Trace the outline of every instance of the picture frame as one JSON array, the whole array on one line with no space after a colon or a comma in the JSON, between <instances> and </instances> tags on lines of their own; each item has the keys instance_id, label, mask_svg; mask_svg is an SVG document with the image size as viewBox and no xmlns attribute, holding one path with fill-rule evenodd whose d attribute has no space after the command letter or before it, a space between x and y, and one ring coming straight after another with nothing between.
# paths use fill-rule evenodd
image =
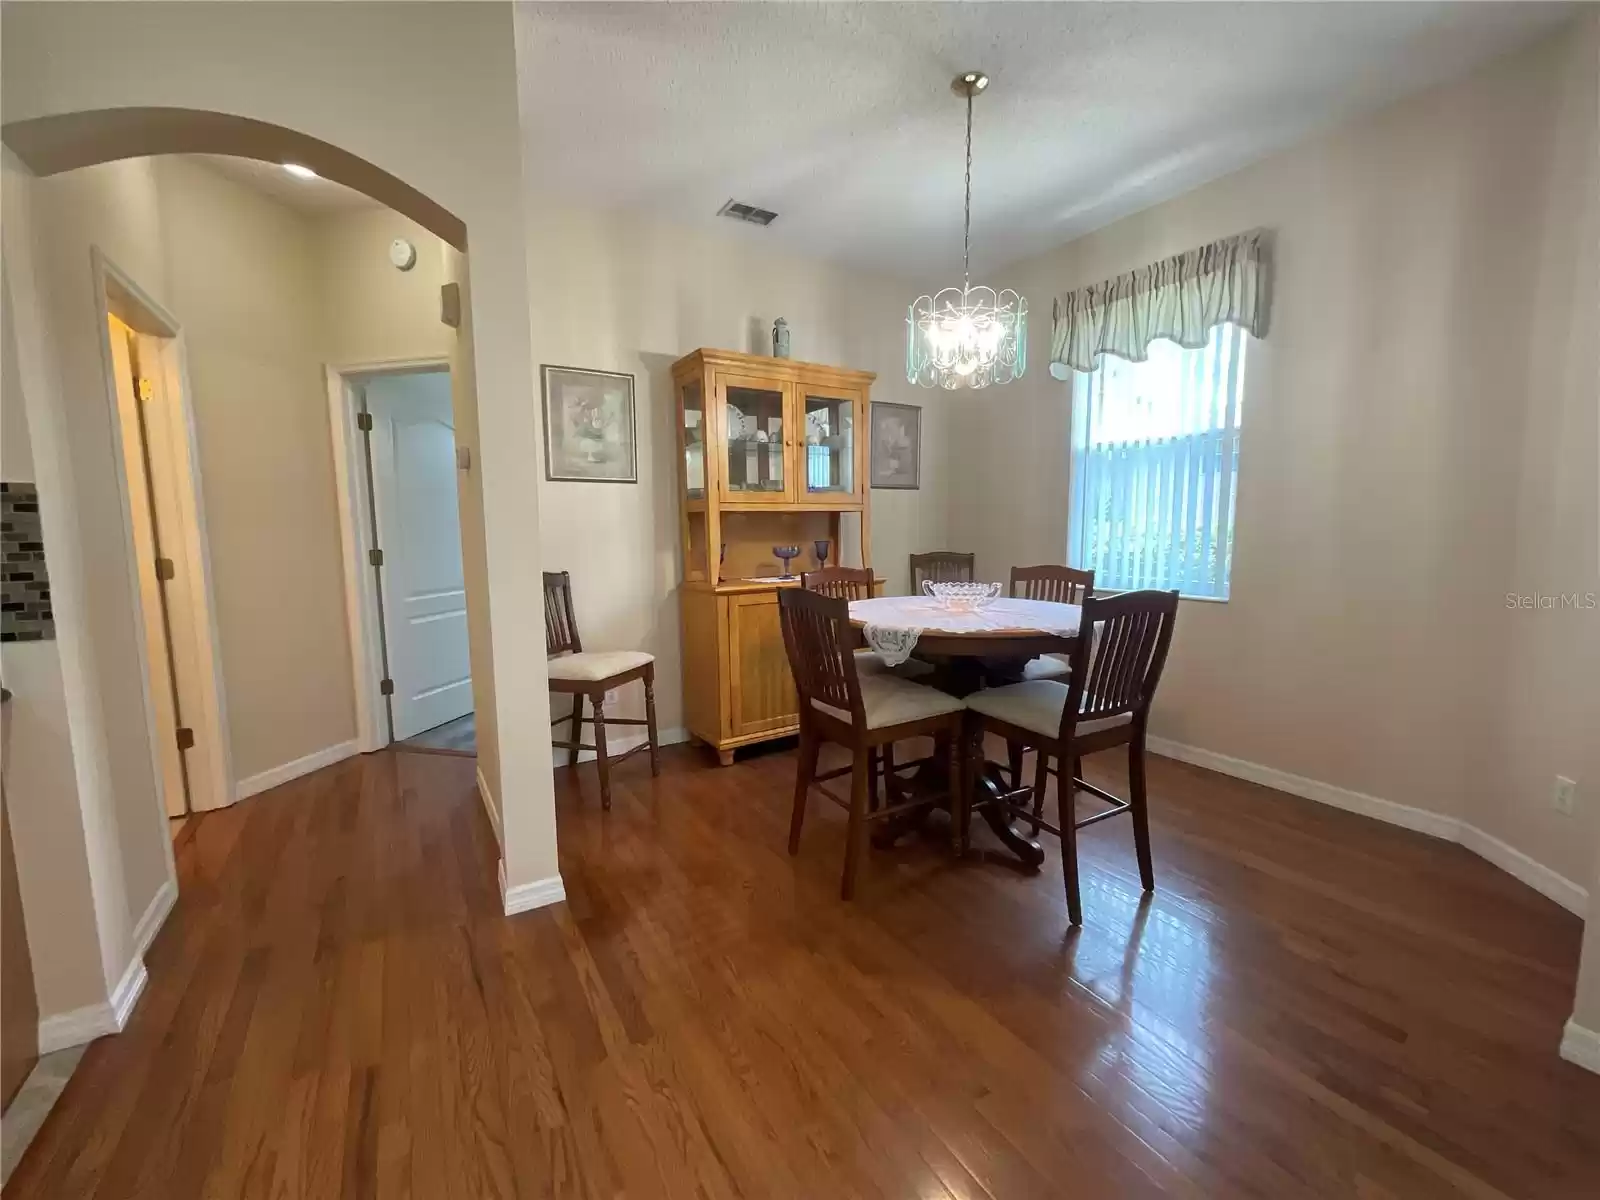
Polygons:
<instances>
[{"instance_id":1,"label":"picture frame","mask_svg":"<svg viewBox=\"0 0 1600 1200\"><path fill-rule=\"evenodd\" d=\"M920 406L889 402L872 401L870 407L869 486L875 489L915 490L920 488Z\"/></svg>"},{"instance_id":2,"label":"picture frame","mask_svg":"<svg viewBox=\"0 0 1600 1200\"><path fill-rule=\"evenodd\" d=\"M633 374L546 364L541 364L541 387L547 481L638 483L635 381Z\"/></svg>"}]
</instances>

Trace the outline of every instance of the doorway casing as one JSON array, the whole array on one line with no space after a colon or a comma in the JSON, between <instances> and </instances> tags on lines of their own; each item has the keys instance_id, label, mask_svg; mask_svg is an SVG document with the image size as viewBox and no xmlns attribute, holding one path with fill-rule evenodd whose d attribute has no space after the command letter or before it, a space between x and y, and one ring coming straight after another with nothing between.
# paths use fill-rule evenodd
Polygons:
<instances>
[{"instance_id":1,"label":"doorway casing","mask_svg":"<svg viewBox=\"0 0 1600 1200\"><path fill-rule=\"evenodd\" d=\"M389 745L390 733L380 681L384 673L383 627L378 595L372 584L371 552L375 548L368 501L368 469L357 419L361 407L353 383L361 376L450 371L449 357L430 357L327 366L326 375L343 565L343 574L355 696L358 749L365 754Z\"/></svg>"},{"instance_id":2,"label":"doorway casing","mask_svg":"<svg viewBox=\"0 0 1600 1200\"><path fill-rule=\"evenodd\" d=\"M139 335L141 353L154 359L158 369L149 376L165 402L151 408L151 439L160 438L175 476L170 482L172 529L162 548L175 567L167 586L171 617L169 633L177 696L186 726L194 730L194 746L188 752L189 807L204 812L235 803L219 639L206 528L198 442L183 332L181 324L96 246L91 255L105 386L116 460L121 465L131 461L121 422L116 355L111 344L110 318L115 317ZM141 632L162 614L149 612L146 591L140 584L141 561L134 529L133 499L125 468L117 471L126 556ZM159 740L176 733L159 728L150 655L140 657L146 727L158 791L166 792ZM163 793L162 820L170 811ZM163 834L170 860L171 840Z\"/></svg>"}]
</instances>

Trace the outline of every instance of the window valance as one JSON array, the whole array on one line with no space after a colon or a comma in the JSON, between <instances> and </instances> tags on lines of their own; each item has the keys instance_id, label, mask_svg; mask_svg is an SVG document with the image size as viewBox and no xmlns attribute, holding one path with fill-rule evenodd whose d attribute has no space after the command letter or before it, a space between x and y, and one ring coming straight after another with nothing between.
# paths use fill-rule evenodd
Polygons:
<instances>
[{"instance_id":1,"label":"window valance","mask_svg":"<svg viewBox=\"0 0 1600 1200\"><path fill-rule=\"evenodd\" d=\"M1165 337L1190 350L1207 346L1211 329L1222 323L1234 323L1259 338L1266 334L1269 299L1268 231L1258 229L1218 240L1058 298L1055 303L1050 368L1053 377L1067 379L1072 371L1094 371L1100 355L1110 353L1134 362L1145 362L1149 343Z\"/></svg>"}]
</instances>

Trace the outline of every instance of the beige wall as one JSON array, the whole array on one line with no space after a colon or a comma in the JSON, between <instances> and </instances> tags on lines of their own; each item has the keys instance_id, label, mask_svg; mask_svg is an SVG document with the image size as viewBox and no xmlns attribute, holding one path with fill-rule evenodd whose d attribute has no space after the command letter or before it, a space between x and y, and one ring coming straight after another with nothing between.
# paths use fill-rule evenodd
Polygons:
<instances>
[{"instance_id":1,"label":"beige wall","mask_svg":"<svg viewBox=\"0 0 1600 1200\"><path fill-rule=\"evenodd\" d=\"M165 303L184 328L200 462L234 774L243 780L355 738L354 705L326 389L322 368L318 246L307 218L230 178L184 158L154 158L167 267Z\"/></svg>"},{"instance_id":2,"label":"beige wall","mask_svg":"<svg viewBox=\"0 0 1600 1200\"><path fill-rule=\"evenodd\" d=\"M311 223L321 325L321 351L330 365L345 365L428 357L448 357L454 346L455 332L440 320L440 287L448 279L449 259L457 253L431 233L385 206L316 216ZM395 238L405 238L417 248L417 262L403 273L390 264L389 248Z\"/></svg>"},{"instance_id":3,"label":"beige wall","mask_svg":"<svg viewBox=\"0 0 1600 1200\"><path fill-rule=\"evenodd\" d=\"M14 695L8 709L9 734L4 764L5 803L15 845L17 879L23 907L39 1013L51 1015L101 1001L107 990L84 829L84 814L78 800L60 654L55 640L0 646L0 676ZM10 296L13 261L8 252L0 316L0 480L36 481L23 398L23 371L13 324L29 322L29 314L16 314ZM26 220L7 181L3 222L10 237L14 220ZM40 492L46 518L55 508L56 490L48 487Z\"/></svg>"},{"instance_id":4,"label":"beige wall","mask_svg":"<svg viewBox=\"0 0 1600 1200\"><path fill-rule=\"evenodd\" d=\"M303 132L338 146L417 188L466 223L474 257L470 291L479 426L476 476L483 500L484 595L474 609L484 622L495 611L511 614L494 632L492 648L498 728L543 729L549 720L540 622L527 618L541 609L538 548L527 535L539 523L532 336L527 309L526 217L520 205L525 154L519 132L512 5L471 5L7 5L4 10L4 110L7 122L60 113L146 106L230 112ZM544 739L520 737L498 747L505 878L511 888L557 876L549 748ZM131 609L132 591L118 553L104 558L87 555L83 593L103 596L107 606ZM132 789L154 790L150 761L93 751L96 768ZM90 630L98 652L131 660L137 645L131 623L128 631ZM107 497L74 479L74 498L91 528L108 522ZM104 418L86 427L84 437L105 439Z\"/></svg>"},{"instance_id":5,"label":"beige wall","mask_svg":"<svg viewBox=\"0 0 1600 1200\"><path fill-rule=\"evenodd\" d=\"M103 1003L136 956L135 929L169 877L170 850L155 784L133 584L124 549L129 532L103 367L104 328L97 315L90 260L91 238L103 251L160 291L163 283L153 176L146 164L124 163L45 186L34 184L7 154L3 186L5 274L15 339L17 378L8 385L2 403L23 405L48 552L57 630L56 653L7 650L3 668L18 699L13 725L18 867L30 924L51 917L37 973L43 1016ZM39 880L55 893L55 910L35 901ZM92 913L92 931L81 926L86 903Z\"/></svg>"},{"instance_id":6,"label":"beige wall","mask_svg":"<svg viewBox=\"0 0 1600 1200\"><path fill-rule=\"evenodd\" d=\"M694 231L630 216L540 205L529 211L528 242L535 280L533 314L541 362L631 373L635 376L639 485L543 481L541 551L547 570L570 570L584 644L592 648L642 648L658 655L658 721L667 730L682 725L677 597L680 563L674 395L669 372L673 361L701 346L770 354L770 325L781 314L791 326L793 358L877 371L872 397L924 406L922 490L872 492L872 561L891 591L905 591L908 554L945 544L944 394L915 390L904 379L904 313L914 287L757 247L750 236ZM619 715L643 715L636 687L618 695Z\"/></svg>"},{"instance_id":7,"label":"beige wall","mask_svg":"<svg viewBox=\"0 0 1600 1200\"><path fill-rule=\"evenodd\" d=\"M1529 216L1517 226L1519 252L1528 255L1534 276L1527 337L1518 366L1526 373L1513 394L1522 401L1519 440L1506 455L1516 475L1509 505L1515 516L1513 567L1505 590L1527 593L1589 592L1600 601L1600 387L1597 378L1597 332L1600 322L1600 16L1590 15L1567 37L1527 60L1545 79L1547 115L1539 140L1546 163L1543 187L1531 189ZM1592 875L1600 870L1600 610L1558 610L1505 612L1500 631L1508 655L1503 712L1496 720L1499 776L1472 795L1474 823L1590 888L1591 926L1600 925L1600 894ZM1552 777L1558 773L1580 781L1580 813L1576 822L1550 807Z\"/></svg>"},{"instance_id":8,"label":"beige wall","mask_svg":"<svg viewBox=\"0 0 1600 1200\"><path fill-rule=\"evenodd\" d=\"M1559 38L994 275L1024 292L1042 319L1052 296L1227 234L1265 225L1277 235L1273 324L1267 339L1248 348L1233 590L1228 603L1185 603L1154 723L1163 737L1474 823L1573 881L1588 880L1600 783L1585 753L1600 715L1593 666L1579 667L1581 638L1593 647L1598 612L1542 618L1506 612L1505 592L1596 589L1594 381L1590 322L1593 290L1594 19L1589 17L1583 44ZM1059 561L1066 544L1069 387L1048 377L1048 321L1040 319L1027 378L1004 393L1007 420L997 423L989 396L960 406L950 441L976 478L1027 480L1024 486L963 492L951 507L953 541L977 547L986 576L1024 561ZM1578 818L1557 817L1547 806L1552 776L1589 771ZM1580 181L1588 178L1588 230L1574 219Z\"/></svg>"}]
</instances>

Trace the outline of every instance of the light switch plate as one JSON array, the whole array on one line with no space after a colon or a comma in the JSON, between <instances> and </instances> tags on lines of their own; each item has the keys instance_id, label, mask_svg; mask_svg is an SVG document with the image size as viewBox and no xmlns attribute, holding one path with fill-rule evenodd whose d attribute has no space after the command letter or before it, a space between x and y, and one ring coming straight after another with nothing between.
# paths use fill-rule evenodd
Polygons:
<instances>
[{"instance_id":1,"label":"light switch plate","mask_svg":"<svg viewBox=\"0 0 1600 1200\"><path fill-rule=\"evenodd\" d=\"M1557 776L1552 796L1552 805L1557 811L1569 816L1573 814L1575 803L1576 781L1567 777Z\"/></svg>"}]
</instances>

